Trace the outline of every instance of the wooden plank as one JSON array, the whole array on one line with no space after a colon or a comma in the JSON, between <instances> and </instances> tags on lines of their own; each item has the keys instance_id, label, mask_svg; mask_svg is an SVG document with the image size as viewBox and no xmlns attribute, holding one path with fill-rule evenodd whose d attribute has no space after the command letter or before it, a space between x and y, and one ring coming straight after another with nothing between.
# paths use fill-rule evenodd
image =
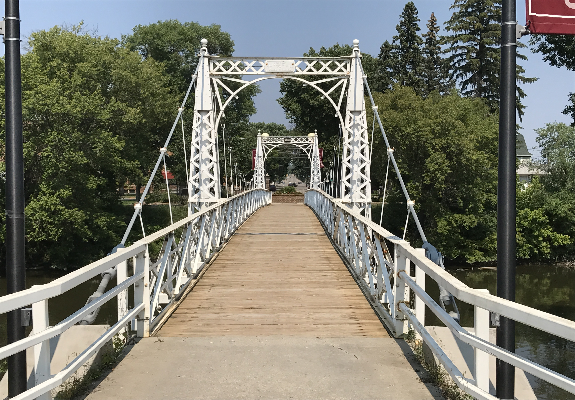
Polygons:
<instances>
[{"instance_id":1,"label":"wooden plank","mask_svg":"<svg viewBox=\"0 0 575 400\"><path fill-rule=\"evenodd\" d=\"M157 336L205 336L228 335L253 336L268 335L327 337L388 337L387 333L331 244L315 216L307 206L296 204L273 204L256 212L236 233L214 263L160 330Z\"/></svg>"}]
</instances>

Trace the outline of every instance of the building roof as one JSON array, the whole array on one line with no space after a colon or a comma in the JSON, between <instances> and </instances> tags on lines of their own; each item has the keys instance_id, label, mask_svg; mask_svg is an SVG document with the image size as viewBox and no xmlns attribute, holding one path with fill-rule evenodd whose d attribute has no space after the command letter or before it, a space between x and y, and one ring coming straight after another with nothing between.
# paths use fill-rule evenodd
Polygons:
<instances>
[{"instance_id":1,"label":"building roof","mask_svg":"<svg viewBox=\"0 0 575 400\"><path fill-rule=\"evenodd\" d=\"M516 133L516 156L519 157L527 157L531 158L532 156L527 147L524 136L520 133Z\"/></svg>"}]
</instances>

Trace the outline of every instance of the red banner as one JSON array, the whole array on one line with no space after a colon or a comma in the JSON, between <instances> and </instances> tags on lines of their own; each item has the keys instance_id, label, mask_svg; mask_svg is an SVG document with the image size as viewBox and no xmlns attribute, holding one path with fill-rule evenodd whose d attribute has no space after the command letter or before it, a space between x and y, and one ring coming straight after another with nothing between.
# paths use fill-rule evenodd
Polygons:
<instances>
[{"instance_id":1,"label":"red banner","mask_svg":"<svg viewBox=\"0 0 575 400\"><path fill-rule=\"evenodd\" d=\"M320 168L324 168L323 161L323 153L324 149L322 148L317 149L319 150L320 166Z\"/></svg>"},{"instance_id":2,"label":"red banner","mask_svg":"<svg viewBox=\"0 0 575 400\"><path fill-rule=\"evenodd\" d=\"M255 170L256 151L256 149L252 149L252 170Z\"/></svg>"},{"instance_id":3,"label":"red banner","mask_svg":"<svg viewBox=\"0 0 575 400\"><path fill-rule=\"evenodd\" d=\"M564 34L571 35L575 34L575 0L526 0L526 11L527 27L531 33L538 34Z\"/></svg>"}]
</instances>

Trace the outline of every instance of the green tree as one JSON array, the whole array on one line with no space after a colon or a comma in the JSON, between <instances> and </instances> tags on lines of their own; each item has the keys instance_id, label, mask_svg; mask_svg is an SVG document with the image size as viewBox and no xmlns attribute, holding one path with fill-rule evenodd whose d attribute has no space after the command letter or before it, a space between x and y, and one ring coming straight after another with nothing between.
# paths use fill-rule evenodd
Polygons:
<instances>
[{"instance_id":1,"label":"green tree","mask_svg":"<svg viewBox=\"0 0 575 400\"><path fill-rule=\"evenodd\" d=\"M543 169L547 172L541 179L546 190L553 193L557 193L565 191L575 194L575 128L566 125L562 123L547 124L544 128L537 129L537 142L541 150L541 159L538 168Z\"/></svg>"},{"instance_id":2,"label":"green tree","mask_svg":"<svg viewBox=\"0 0 575 400\"><path fill-rule=\"evenodd\" d=\"M541 150L541 159L537 160L531 164L531 168L544 172L539 178L535 178L527 188L520 188L517 195L518 225L518 256L527 258L544 259L557 259L572 258L575 253L575 244L572 238L575 237L575 176L575 128L561 123L553 123L536 130L538 135L537 141Z\"/></svg>"},{"instance_id":3,"label":"green tree","mask_svg":"<svg viewBox=\"0 0 575 400\"><path fill-rule=\"evenodd\" d=\"M445 29L452 34L443 38L444 42L449 45L450 61L452 68L452 76L459 82L463 96L483 98L492 111L497 111L499 104L500 56L501 26L501 0L455 0L451 7L454 11L452 16L445 24ZM517 63L517 102L516 106L519 117L522 118L524 111L524 106L521 101L526 95L519 84L532 83L537 79L524 77L525 70ZM517 57L520 61L528 58L518 52ZM518 47L526 47L519 42Z\"/></svg>"},{"instance_id":4,"label":"green tree","mask_svg":"<svg viewBox=\"0 0 575 400\"><path fill-rule=\"evenodd\" d=\"M234 49L234 43L228 33L221 30L220 25L203 26L195 22L188 22L182 23L176 20L168 20L146 25L139 25L133 28L133 33L122 38L123 43L127 48L139 52L144 59L152 59L163 64L170 80L172 93L182 100L198 64L198 56L201 46L200 41L204 38L208 40L207 48L210 55L225 57L232 56ZM260 91L258 85L250 85L233 98L225 111L225 118L220 122L226 125L226 139L231 141L235 137L240 137L247 128L249 123L249 117L256 112L253 97ZM173 149L173 154L170 161L170 168L179 183L185 183L186 178L183 146L178 146ZM194 97L193 92L188 101L184 115L187 146L188 151L191 137L193 118ZM226 81L226 85L233 90L240 88L240 83ZM219 89L223 103L231 96L225 91ZM223 142L222 129L219 129L219 142ZM224 157L223 146L220 146L220 160ZM173 116L178 109L174 108Z\"/></svg>"},{"instance_id":5,"label":"green tree","mask_svg":"<svg viewBox=\"0 0 575 400\"><path fill-rule=\"evenodd\" d=\"M333 106L320 92L308 85L291 79L284 79L279 86L282 97L277 101L283 108L289 121L295 126L294 131L300 134L307 134L318 130L319 146L324 148L324 163L328 168L334 153L334 148L338 147L341 135L340 121L335 115L336 111ZM303 57L349 57L353 51L352 46L337 44L329 48L322 47L318 52L312 48L306 53ZM377 61L368 54L362 53L362 66L368 78L368 84L372 85L377 76ZM339 100L339 93L337 89L330 93L336 105ZM326 91L334 84L333 81L318 84ZM346 95L344 95L340 112L345 116ZM309 80L320 80L326 77L308 77Z\"/></svg>"},{"instance_id":6,"label":"green tree","mask_svg":"<svg viewBox=\"0 0 575 400\"><path fill-rule=\"evenodd\" d=\"M116 39L96 37L82 32L81 25L70 29L55 27L47 31L34 32L28 41L29 52L22 57L23 121L25 167L27 264L34 267L77 268L104 255L119 242L119 236L125 226L124 210L118 203L118 188L142 163L129 143L135 140L150 146L158 142L153 130L165 131L164 116L174 107L161 66L152 60L143 61L139 55L121 47ZM157 155L159 146L155 145Z\"/></svg>"},{"instance_id":7,"label":"green tree","mask_svg":"<svg viewBox=\"0 0 575 400\"><path fill-rule=\"evenodd\" d=\"M496 249L495 231L496 223L497 148L498 121L481 100L460 97L456 92L441 96L437 91L422 99L412 88L396 85L393 90L383 94L377 93L373 97L379 110L386 110L381 116L383 124L411 197L416 203L416 209L429 241L444 253L449 259L461 262L473 262L493 260ZM384 227L401 236L406 214L406 203L396 178L392 176L388 182L388 193L384 210ZM374 146L372 164L372 179L379 175L384 182L386 159L386 150L382 139L377 134ZM407 233L409 239L415 244L421 243L415 227L410 223ZM368 108L368 119L372 111Z\"/></svg>"},{"instance_id":8,"label":"green tree","mask_svg":"<svg viewBox=\"0 0 575 400\"><path fill-rule=\"evenodd\" d=\"M423 94L425 84L423 76L424 62L423 47L423 40L418 33L420 30L419 24L418 11L414 3L410 1L405 6L400 17L399 23L396 27L397 35L393 36L392 44L386 41L382 44L378 58L378 68L376 81L373 86L375 90L382 92L388 91L395 82L405 86L413 87L418 93Z\"/></svg>"},{"instance_id":9,"label":"green tree","mask_svg":"<svg viewBox=\"0 0 575 400\"><path fill-rule=\"evenodd\" d=\"M423 40L419 34L420 28L418 24L420 20L418 16L418 11L414 3L411 1L406 4L400 17L399 23L396 27L397 33L393 38L393 42L395 49L397 62L396 73L396 82L404 86L412 87L417 93L421 93L423 88L422 69L424 61L422 51Z\"/></svg>"},{"instance_id":10,"label":"green tree","mask_svg":"<svg viewBox=\"0 0 575 400\"><path fill-rule=\"evenodd\" d=\"M381 45L377 60L377 68L374 81L370 86L372 90L383 93L391 89L396 79L396 69L398 62L397 56L395 51L395 47L387 40Z\"/></svg>"},{"instance_id":11,"label":"green tree","mask_svg":"<svg viewBox=\"0 0 575 400\"><path fill-rule=\"evenodd\" d=\"M557 203L566 200L566 196L548 193L536 177L526 188L518 184L517 197L517 259L547 260L566 255L574 245L568 230L561 233L557 230L564 230L566 221L573 223L575 215L571 210L567 210L564 205L557 207ZM573 196L571 200L568 205L573 206ZM559 218L562 225L557 226Z\"/></svg>"},{"instance_id":12,"label":"green tree","mask_svg":"<svg viewBox=\"0 0 575 400\"><path fill-rule=\"evenodd\" d=\"M427 31L423 36L425 43L422 53L424 58L422 71L423 85L423 92L427 95L434 91L438 91L444 94L453 88L453 84L449 76L449 64L447 60L443 58L440 40L438 33L440 29L437 20L433 12L427 24Z\"/></svg>"}]
</instances>

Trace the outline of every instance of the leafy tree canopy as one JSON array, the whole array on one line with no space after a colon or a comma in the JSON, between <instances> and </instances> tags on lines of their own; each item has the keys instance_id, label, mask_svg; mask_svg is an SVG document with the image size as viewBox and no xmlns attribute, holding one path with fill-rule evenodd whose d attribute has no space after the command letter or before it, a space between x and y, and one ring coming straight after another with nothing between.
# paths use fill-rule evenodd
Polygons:
<instances>
[{"instance_id":1,"label":"leafy tree canopy","mask_svg":"<svg viewBox=\"0 0 575 400\"><path fill-rule=\"evenodd\" d=\"M455 0L451 7L454 11L452 17L445 24L446 30L452 33L442 38L449 47L452 75L459 83L463 95L481 98L485 100L492 111L496 111L499 105L500 53L501 29L501 0ZM517 84L517 112L521 119L524 113L524 106L521 101L526 95L522 88ZM517 63L517 83L534 83L537 79L524 77L525 69ZM528 58L518 52L517 57L520 61ZM519 43L518 48L526 46Z\"/></svg>"},{"instance_id":2,"label":"leafy tree canopy","mask_svg":"<svg viewBox=\"0 0 575 400\"><path fill-rule=\"evenodd\" d=\"M496 217L497 143L498 121L481 100L460 97L455 91L442 97L437 91L424 99L411 88L396 85L391 92L373 94L378 110L387 110L381 116L383 125L412 199L416 200L416 209L429 241L442 251L449 259L468 262L486 261L494 258L496 247L495 235ZM397 234L401 234L406 214L406 203L396 178L392 176L388 182L388 194L384 208L384 226ZM372 177L378 176L382 183L385 179L386 151L383 139L375 135L372 165L379 166L372 169ZM420 242L415 226L409 224L407 235L414 243ZM368 109L368 119L372 118L370 109Z\"/></svg>"},{"instance_id":3,"label":"leafy tree canopy","mask_svg":"<svg viewBox=\"0 0 575 400\"><path fill-rule=\"evenodd\" d=\"M163 64L169 77L172 92L182 99L191 81L198 64L198 56L201 45L200 41L204 38L208 40L207 50L210 55L226 57L232 56L234 49L234 44L229 33L222 31L220 25L203 26L195 22L188 22L182 23L176 20L168 20L146 25L139 25L133 28L133 33L122 38L123 44L130 49L139 52L144 59L152 59ZM225 110L221 123L226 125L225 133L228 141L241 134L249 127L249 119L256 111L252 97L261 91L257 85L250 85L235 96ZM185 185L186 180L184 146L176 146L173 151L169 168L178 182ZM194 97L192 93L188 100L184 114L185 128L184 140L190 143L193 121L193 115ZM240 87L240 83L225 81L226 85L231 89L236 90ZM231 96L219 87L219 92L223 103ZM223 125L219 127L219 143L223 143ZM224 157L223 146L220 146L220 160Z\"/></svg>"},{"instance_id":4,"label":"leafy tree canopy","mask_svg":"<svg viewBox=\"0 0 575 400\"><path fill-rule=\"evenodd\" d=\"M23 122L25 166L27 265L38 267L77 268L103 255L118 243L119 235L125 226L123 210L119 205L117 188L147 160L138 156L139 150L150 145L158 155L157 130L163 128L162 120L175 106L167 86L162 67L152 60L144 60L136 53L121 47L119 41L83 33L80 25L69 29L57 27L33 33L28 41L29 52L22 57L23 96Z\"/></svg>"},{"instance_id":5,"label":"leafy tree canopy","mask_svg":"<svg viewBox=\"0 0 575 400\"><path fill-rule=\"evenodd\" d=\"M336 115L336 109L321 93L312 87L301 82L285 78L280 85L282 96L277 102L283 107L289 121L294 125L297 131L306 134L318 130L319 146L324 149L324 163L328 167L334 153L334 148L338 148L341 135L340 122ZM317 51L312 48L303 56L310 57L331 57L350 56L353 52L352 46L336 44L328 48L322 47ZM362 53L362 64L364 71L367 75L370 86L376 78L377 60L366 53ZM336 105L338 103L340 91L336 89L331 94ZM331 81L319 85L327 91L335 83ZM341 112L345 116L346 95L344 94ZM319 80L324 78L309 77L310 80Z\"/></svg>"}]
</instances>

